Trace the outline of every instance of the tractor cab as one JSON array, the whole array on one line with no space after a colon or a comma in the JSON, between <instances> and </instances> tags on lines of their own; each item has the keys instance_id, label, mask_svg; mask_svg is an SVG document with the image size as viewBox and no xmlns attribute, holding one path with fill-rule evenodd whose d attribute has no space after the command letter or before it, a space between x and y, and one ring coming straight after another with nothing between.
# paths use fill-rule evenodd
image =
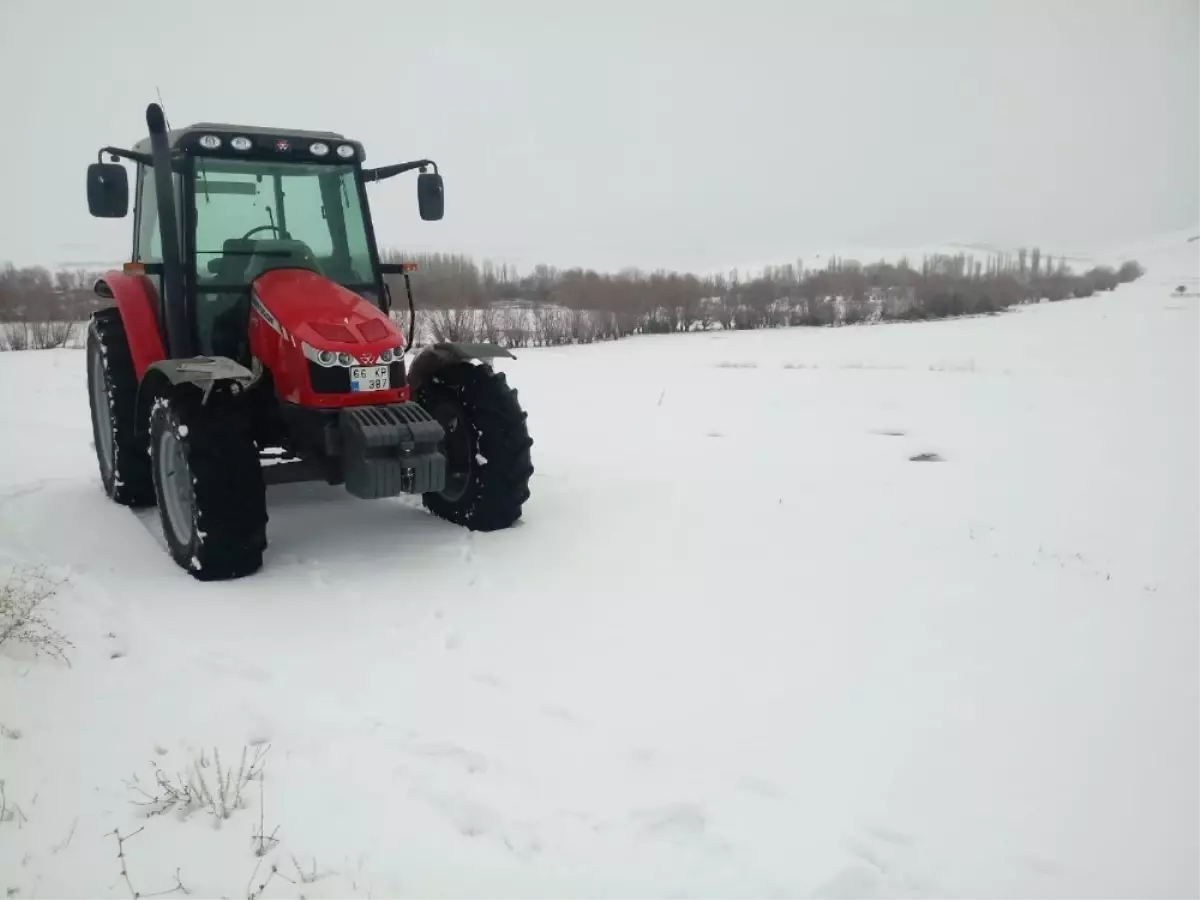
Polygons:
<instances>
[{"instance_id":1,"label":"tractor cab","mask_svg":"<svg viewBox=\"0 0 1200 900\"><path fill-rule=\"evenodd\" d=\"M442 184L434 163L425 160L381 170L364 169L365 152L362 144L334 132L286 130L202 122L165 134L171 172L169 183L155 170L151 137L138 142L131 153L105 147L115 162L92 166L88 179L126 180L126 169L114 160L120 156L135 162L132 261L156 279L158 297L180 306L181 334L169 339L192 352L249 361L244 339L251 301L250 285L262 274L273 269L311 270L387 312L388 303L364 185L419 166L418 195L422 217L431 221L442 218ZM178 248L176 264L169 247L164 253L162 220L167 207L174 207ZM165 267L179 269L182 296L175 301L163 281ZM101 194L94 215L123 215L128 202L105 208ZM160 191L166 185L169 203L160 202Z\"/></svg>"}]
</instances>

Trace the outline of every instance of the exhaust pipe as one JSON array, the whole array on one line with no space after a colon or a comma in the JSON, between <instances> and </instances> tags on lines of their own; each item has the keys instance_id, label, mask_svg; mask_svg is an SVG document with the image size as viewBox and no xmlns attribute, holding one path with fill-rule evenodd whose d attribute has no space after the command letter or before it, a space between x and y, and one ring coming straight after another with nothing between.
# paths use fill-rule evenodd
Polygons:
<instances>
[{"instance_id":1,"label":"exhaust pipe","mask_svg":"<svg viewBox=\"0 0 1200 900\"><path fill-rule=\"evenodd\" d=\"M188 358L195 355L191 337L192 316L185 290L174 186L165 118L162 107L152 102L146 109L146 120L149 131L163 260L163 304L168 358Z\"/></svg>"}]
</instances>

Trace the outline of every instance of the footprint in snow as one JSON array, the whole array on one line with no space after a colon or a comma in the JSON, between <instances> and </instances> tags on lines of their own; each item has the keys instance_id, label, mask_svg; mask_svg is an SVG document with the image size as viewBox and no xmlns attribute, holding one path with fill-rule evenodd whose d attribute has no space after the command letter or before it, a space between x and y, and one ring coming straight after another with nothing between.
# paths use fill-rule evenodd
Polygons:
<instances>
[{"instance_id":1,"label":"footprint in snow","mask_svg":"<svg viewBox=\"0 0 1200 900\"><path fill-rule=\"evenodd\" d=\"M840 897L883 896L895 895L897 885L922 894L934 892L933 880L913 866L914 839L911 835L880 825L864 827L860 833L847 836L843 841L846 850L860 861L840 870L831 883L833 889L817 895ZM872 874L873 880L866 879L866 874Z\"/></svg>"},{"instance_id":2,"label":"footprint in snow","mask_svg":"<svg viewBox=\"0 0 1200 900\"><path fill-rule=\"evenodd\" d=\"M470 677L475 681L488 687L499 690L504 690L507 686L505 682L496 676L486 673L472 673Z\"/></svg>"},{"instance_id":3,"label":"footprint in snow","mask_svg":"<svg viewBox=\"0 0 1200 900\"><path fill-rule=\"evenodd\" d=\"M873 866L881 872L887 872L889 865L884 854L878 849L865 840L853 837L849 837L844 840L845 847L850 853Z\"/></svg>"},{"instance_id":4,"label":"footprint in snow","mask_svg":"<svg viewBox=\"0 0 1200 900\"><path fill-rule=\"evenodd\" d=\"M510 822L496 809L467 798L424 790L419 790L419 795L439 811L459 834L470 839L492 839L518 857L524 858L541 853L542 845L536 833L523 826Z\"/></svg>"},{"instance_id":5,"label":"footprint in snow","mask_svg":"<svg viewBox=\"0 0 1200 900\"><path fill-rule=\"evenodd\" d=\"M238 660L232 657L220 654L215 654L200 658L200 662L203 667L214 674L239 677L251 681L262 683L271 682L271 673L265 669L255 665Z\"/></svg>"},{"instance_id":6,"label":"footprint in snow","mask_svg":"<svg viewBox=\"0 0 1200 900\"><path fill-rule=\"evenodd\" d=\"M1061 876L1064 872L1063 866L1050 860L1033 856L1026 856L1021 861L1024 865L1036 874L1046 877L1054 877Z\"/></svg>"},{"instance_id":7,"label":"footprint in snow","mask_svg":"<svg viewBox=\"0 0 1200 900\"><path fill-rule=\"evenodd\" d=\"M581 724L580 719L569 710L560 706L548 705L542 705L541 710L542 714L546 716L569 724L576 725Z\"/></svg>"},{"instance_id":8,"label":"footprint in snow","mask_svg":"<svg viewBox=\"0 0 1200 900\"><path fill-rule=\"evenodd\" d=\"M946 460L938 454L933 452L923 452L910 457L909 456L909 461L918 462L941 462Z\"/></svg>"},{"instance_id":9,"label":"footprint in snow","mask_svg":"<svg viewBox=\"0 0 1200 900\"><path fill-rule=\"evenodd\" d=\"M109 632L103 636L110 642L109 660L115 660L120 659L128 655L128 645L124 640L120 640L115 633Z\"/></svg>"},{"instance_id":10,"label":"footprint in snow","mask_svg":"<svg viewBox=\"0 0 1200 900\"><path fill-rule=\"evenodd\" d=\"M635 812L631 818L645 834L692 837L704 835L708 829L708 818L704 809L699 803L680 802Z\"/></svg>"},{"instance_id":11,"label":"footprint in snow","mask_svg":"<svg viewBox=\"0 0 1200 900\"><path fill-rule=\"evenodd\" d=\"M882 880L877 870L859 865L851 865L841 869L830 879L819 886L808 895L814 898L833 898L833 900L860 900L860 898L873 898L881 896Z\"/></svg>"},{"instance_id":12,"label":"footprint in snow","mask_svg":"<svg viewBox=\"0 0 1200 900\"><path fill-rule=\"evenodd\" d=\"M768 780L752 776L741 776L736 783L737 787L743 792L774 800L788 800L788 793L778 785Z\"/></svg>"},{"instance_id":13,"label":"footprint in snow","mask_svg":"<svg viewBox=\"0 0 1200 900\"><path fill-rule=\"evenodd\" d=\"M661 754L657 751L651 748L639 747L630 751L630 757L632 761L640 765L649 766L653 766L657 764L661 761Z\"/></svg>"},{"instance_id":14,"label":"footprint in snow","mask_svg":"<svg viewBox=\"0 0 1200 900\"><path fill-rule=\"evenodd\" d=\"M866 828L867 833L880 840L892 844L902 846L906 846L912 842L911 836L901 832L882 826L875 826Z\"/></svg>"},{"instance_id":15,"label":"footprint in snow","mask_svg":"<svg viewBox=\"0 0 1200 900\"><path fill-rule=\"evenodd\" d=\"M495 768L483 754L448 742L440 743L426 743L416 744L410 749L414 754L431 759L440 760L461 769L471 775L479 774Z\"/></svg>"}]
</instances>

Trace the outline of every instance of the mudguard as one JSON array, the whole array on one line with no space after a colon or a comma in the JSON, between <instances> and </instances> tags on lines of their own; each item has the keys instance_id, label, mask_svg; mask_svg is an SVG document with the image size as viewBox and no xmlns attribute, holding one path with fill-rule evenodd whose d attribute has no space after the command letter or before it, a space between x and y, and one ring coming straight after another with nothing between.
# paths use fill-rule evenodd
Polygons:
<instances>
[{"instance_id":1,"label":"mudguard","mask_svg":"<svg viewBox=\"0 0 1200 900\"><path fill-rule=\"evenodd\" d=\"M141 381L138 391L136 424L138 433L143 434L148 430L150 414L155 398L165 392L166 388L189 384L202 392L202 404L207 403L210 394L218 384L227 383L238 386L234 390L246 389L255 378L250 370L233 360L223 357L194 357L179 359L163 359L150 365Z\"/></svg>"},{"instance_id":2,"label":"mudguard","mask_svg":"<svg viewBox=\"0 0 1200 900\"><path fill-rule=\"evenodd\" d=\"M510 351L493 343L468 343L438 342L424 349L413 362L408 373L408 383L412 391L416 392L425 381L442 368L473 359L484 361L499 357L516 358Z\"/></svg>"},{"instance_id":3,"label":"mudguard","mask_svg":"<svg viewBox=\"0 0 1200 900\"><path fill-rule=\"evenodd\" d=\"M218 383L225 381L233 381L246 388L253 380L253 374L250 369L226 357L199 357L161 360L151 365L148 371L159 373L173 386L187 383L196 385L207 393Z\"/></svg>"},{"instance_id":4,"label":"mudguard","mask_svg":"<svg viewBox=\"0 0 1200 900\"><path fill-rule=\"evenodd\" d=\"M94 291L99 297L114 301L119 312L129 346L135 372L140 382L151 365L166 356L159 325L157 293L149 277L142 275L134 276L111 270L95 283Z\"/></svg>"}]
</instances>

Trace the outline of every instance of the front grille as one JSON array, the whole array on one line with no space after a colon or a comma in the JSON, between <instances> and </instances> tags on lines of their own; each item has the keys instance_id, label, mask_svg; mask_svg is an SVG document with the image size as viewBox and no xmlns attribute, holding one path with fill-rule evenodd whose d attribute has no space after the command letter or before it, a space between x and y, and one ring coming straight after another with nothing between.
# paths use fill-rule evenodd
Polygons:
<instances>
[{"instance_id":1,"label":"front grille","mask_svg":"<svg viewBox=\"0 0 1200 900\"><path fill-rule=\"evenodd\" d=\"M313 391L319 393L348 393L350 389L349 370L340 366L328 367L321 366L310 360L308 364L308 371Z\"/></svg>"},{"instance_id":2,"label":"front grille","mask_svg":"<svg viewBox=\"0 0 1200 900\"><path fill-rule=\"evenodd\" d=\"M312 390L317 393L350 393L349 369L340 366L328 367L321 366L309 360L308 369ZM403 361L397 361L389 364L390 385L393 390L405 385L405 366Z\"/></svg>"}]
</instances>

